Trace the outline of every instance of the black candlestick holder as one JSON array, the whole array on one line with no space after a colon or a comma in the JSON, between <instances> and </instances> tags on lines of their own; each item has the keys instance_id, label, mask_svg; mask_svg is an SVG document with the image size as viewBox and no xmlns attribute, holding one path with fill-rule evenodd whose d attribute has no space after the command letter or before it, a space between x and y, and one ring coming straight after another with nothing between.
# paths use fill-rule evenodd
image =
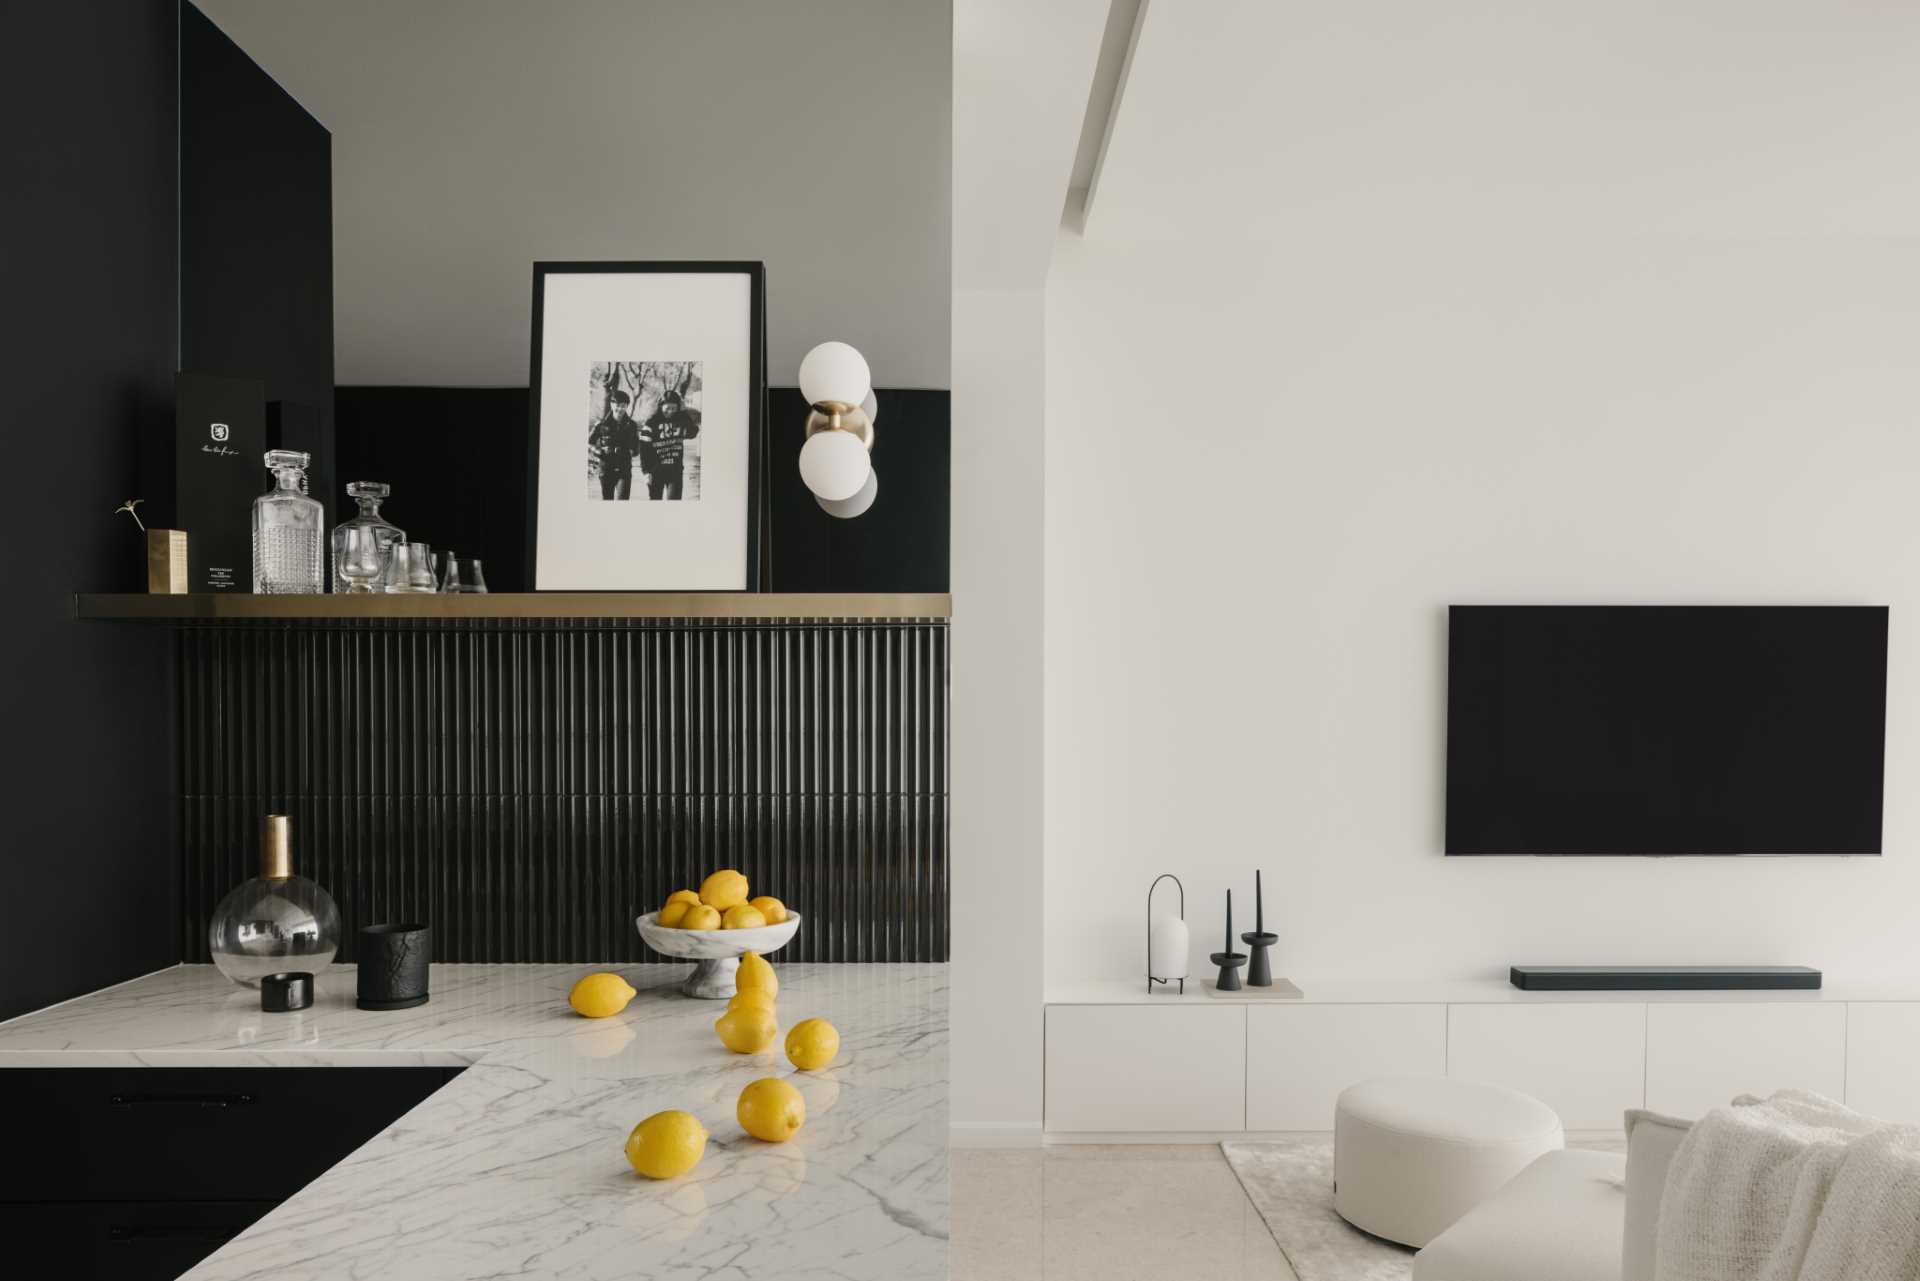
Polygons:
<instances>
[{"instance_id":1,"label":"black candlestick holder","mask_svg":"<svg viewBox=\"0 0 1920 1281\"><path fill-rule=\"evenodd\" d=\"M1243 986L1238 970L1249 960L1246 954L1238 952L1217 952L1210 955L1210 962L1220 967L1216 985L1217 989L1223 991L1234 991L1241 990Z\"/></svg>"},{"instance_id":2,"label":"black candlestick holder","mask_svg":"<svg viewBox=\"0 0 1920 1281\"><path fill-rule=\"evenodd\" d=\"M1269 949L1278 942L1278 935L1270 932L1255 931L1241 934L1240 939L1251 948L1251 957L1246 980L1247 986L1264 987L1274 986L1270 963Z\"/></svg>"}]
</instances>

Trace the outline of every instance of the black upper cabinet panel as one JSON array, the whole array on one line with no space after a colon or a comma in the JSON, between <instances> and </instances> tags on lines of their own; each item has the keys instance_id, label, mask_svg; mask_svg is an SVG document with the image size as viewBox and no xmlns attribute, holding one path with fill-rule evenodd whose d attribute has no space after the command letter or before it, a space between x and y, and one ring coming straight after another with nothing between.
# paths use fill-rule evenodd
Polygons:
<instances>
[{"instance_id":1,"label":"black upper cabinet panel","mask_svg":"<svg viewBox=\"0 0 1920 1281\"><path fill-rule=\"evenodd\" d=\"M285 425L269 443L313 452L312 491L335 520L343 502L334 441L333 261L331 211L331 134L204 15L183 0L180 15L180 359L183 370L263 379L268 401L286 405L269 423Z\"/></svg>"},{"instance_id":2,"label":"black upper cabinet panel","mask_svg":"<svg viewBox=\"0 0 1920 1281\"><path fill-rule=\"evenodd\" d=\"M0 666L13 676L1 701L9 724L30 728L33 743L8 757L6 853L0 856L0 1019L177 962L171 907L178 893L178 870L166 857L173 818L168 652L148 639L75 626L68 594L76 590L138 590L144 581L144 548L135 525L113 508L141 491L138 462L150 438L170 442L175 341L175 0L45 0L6 6L0 45L0 279L6 300L7 461L12 484L0 526L14 554L0 559L0 597L7 601L7 626L0 630Z\"/></svg>"}]
</instances>

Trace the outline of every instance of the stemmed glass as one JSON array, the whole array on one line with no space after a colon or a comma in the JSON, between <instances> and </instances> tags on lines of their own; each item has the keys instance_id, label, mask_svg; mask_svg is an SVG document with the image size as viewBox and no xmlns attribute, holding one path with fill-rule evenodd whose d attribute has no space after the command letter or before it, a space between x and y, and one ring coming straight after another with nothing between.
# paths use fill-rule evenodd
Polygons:
<instances>
[{"instance_id":1,"label":"stemmed glass","mask_svg":"<svg viewBox=\"0 0 1920 1281\"><path fill-rule=\"evenodd\" d=\"M343 535L340 557L337 564L337 573L345 582L344 592L348 594L373 594L378 590L375 585L387 568L387 559L378 527L372 526L344 526L341 531Z\"/></svg>"}]
</instances>

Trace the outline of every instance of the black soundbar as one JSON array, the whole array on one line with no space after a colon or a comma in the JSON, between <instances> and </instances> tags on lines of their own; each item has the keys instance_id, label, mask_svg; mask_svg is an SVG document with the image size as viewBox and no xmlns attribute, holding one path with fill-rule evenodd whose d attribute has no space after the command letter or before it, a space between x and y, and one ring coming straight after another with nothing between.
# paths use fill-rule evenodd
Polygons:
<instances>
[{"instance_id":1,"label":"black soundbar","mask_svg":"<svg viewBox=\"0 0 1920 1281\"><path fill-rule=\"evenodd\" d=\"M1529 991L1728 990L1819 990L1823 981L1820 970L1796 966L1511 966L1510 981L1514 987Z\"/></svg>"}]
</instances>

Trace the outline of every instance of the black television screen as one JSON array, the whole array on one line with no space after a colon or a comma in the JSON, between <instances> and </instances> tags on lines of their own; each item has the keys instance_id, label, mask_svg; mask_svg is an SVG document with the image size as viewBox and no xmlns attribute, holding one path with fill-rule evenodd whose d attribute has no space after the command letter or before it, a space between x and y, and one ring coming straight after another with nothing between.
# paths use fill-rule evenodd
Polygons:
<instances>
[{"instance_id":1,"label":"black television screen","mask_svg":"<svg viewBox=\"0 0 1920 1281\"><path fill-rule=\"evenodd\" d=\"M1881 852L1888 610L1884 607L1453 606L1449 612L1445 848L1448 855L1877 854Z\"/></svg>"}]
</instances>

